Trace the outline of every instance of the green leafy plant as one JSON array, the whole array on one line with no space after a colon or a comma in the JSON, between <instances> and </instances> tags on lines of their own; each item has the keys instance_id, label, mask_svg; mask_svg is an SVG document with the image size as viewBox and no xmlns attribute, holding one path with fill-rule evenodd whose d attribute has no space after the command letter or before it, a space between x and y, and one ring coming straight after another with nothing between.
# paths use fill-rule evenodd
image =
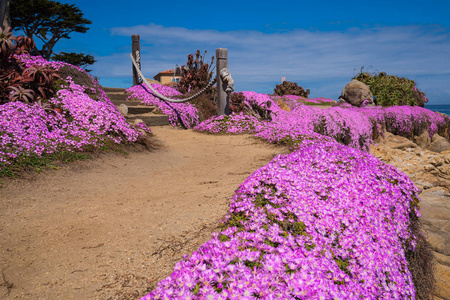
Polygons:
<instances>
[{"instance_id":1,"label":"green leafy plant","mask_svg":"<svg viewBox=\"0 0 450 300\"><path fill-rule=\"evenodd\" d=\"M424 107L424 105L428 100L424 93L417 88L414 80L409 79L392 75L388 75L384 72L376 73L370 73L364 70L362 66L360 72L352 79L356 79L366 84L370 89L375 98L376 105L386 106L407 105Z\"/></svg>"},{"instance_id":2,"label":"green leafy plant","mask_svg":"<svg viewBox=\"0 0 450 300\"><path fill-rule=\"evenodd\" d=\"M305 91L303 87L300 86L299 87L297 83L288 81L283 81L282 84L276 85L275 89L274 90L274 95L279 96L289 95L293 95L300 96L306 98L308 97L308 91Z\"/></svg>"}]
</instances>

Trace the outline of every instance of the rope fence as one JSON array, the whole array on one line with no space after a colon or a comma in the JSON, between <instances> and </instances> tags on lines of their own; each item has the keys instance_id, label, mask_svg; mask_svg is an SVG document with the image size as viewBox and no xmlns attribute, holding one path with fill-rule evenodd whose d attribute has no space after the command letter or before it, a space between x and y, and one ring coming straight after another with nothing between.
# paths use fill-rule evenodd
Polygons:
<instances>
[{"instance_id":1,"label":"rope fence","mask_svg":"<svg viewBox=\"0 0 450 300\"><path fill-rule=\"evenodd\" d=\"M134 66L140 77L143 78L144 83L145 83L154 94L154 95L163 100L166 101L173 103L181 103L190 101L204 93L204 92L212 87L216 82L216 78L215 78L206 85L207 86L195 94L187 98L179 99L175 99L167 97L163 95L158 92L145 80L145 76L142 73L132 54L130 54L131 59Z\"/></svg>"},{"instance_id":2,"label":"rope fence","mask_svg":"<svg viewBox=\"0 0 450 300\"><path fill-rule=\"evenodd\" d=\"M216 77L211 81L201 90L190 97L178 99L170 98L163 95L156 91L146 79L141 70L140 39L140 35L132 35L132 52L130 56L133 66L133 84L135 85L144 82L153 94L161 100L173 103L182 103L190 101L198 97L217 83L217 115L230 115L229 102L230 95L234 90L234 81L228 68L228 50L225 48L220 48L216 49Z\"/></svg>"}]
</instances>

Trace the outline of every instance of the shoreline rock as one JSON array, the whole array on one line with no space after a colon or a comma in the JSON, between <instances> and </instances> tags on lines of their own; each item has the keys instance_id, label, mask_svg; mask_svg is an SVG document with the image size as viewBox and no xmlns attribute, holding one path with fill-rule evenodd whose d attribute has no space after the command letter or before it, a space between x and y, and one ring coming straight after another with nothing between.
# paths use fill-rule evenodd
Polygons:
<instances>
[{"instance_id":1,"label":"shoreline rock","mask_svg":"<svg viewBox=\"0 0 450 300\"><path fill-rule=\"evenodd\" d=\"M439 141L440 145L444 144L442 138L448 144L445 138L435 135L431 140L426 132L415 138L413 142L403 137L387 133L383 139L378 140L378 145L370 145L370 152L382 161L393 166L407 175L416 185L420 190L419 198L421 199L420 210L422 215L421 219L426 233L426 237L435 254L435 276L436 282L435 299L450 299L450 150L446 149L441 151L431 151L431 149L443 149L432 147L433 142Z\"/></svg>"}]
</instances>

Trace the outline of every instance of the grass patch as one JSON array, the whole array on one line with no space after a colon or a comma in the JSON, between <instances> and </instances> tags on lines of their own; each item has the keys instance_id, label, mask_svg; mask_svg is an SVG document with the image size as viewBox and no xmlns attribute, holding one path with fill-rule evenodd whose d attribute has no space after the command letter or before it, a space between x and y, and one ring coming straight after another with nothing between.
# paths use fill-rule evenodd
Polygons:
<instances>
[{"instance_id":1,"label":"grass patch","mask_svg":"<svg viewBox=\"0 0 450 300\"><path fill-rule=\"evenodd\" d=\"M135 143L125 143L117 144L111 141L106 141L101 147L96 147L91 145L87 146L81 151L70 151L63 149L57 152L40 156L33 154L26 154L18 156L16 160L9 165L4 166L0 170L0 178L15 178L20 177L25 174L36 173L40 173L46 170L53 169L58 170L61 165L77 161L92 159L101 154L102 153L116 153L125 156L129 155L130 152L149 151L156 150L159 146L160 143L148 136L139 138ZM0 189L2 185L0 181Z\"/></svg>"}]
</instances>

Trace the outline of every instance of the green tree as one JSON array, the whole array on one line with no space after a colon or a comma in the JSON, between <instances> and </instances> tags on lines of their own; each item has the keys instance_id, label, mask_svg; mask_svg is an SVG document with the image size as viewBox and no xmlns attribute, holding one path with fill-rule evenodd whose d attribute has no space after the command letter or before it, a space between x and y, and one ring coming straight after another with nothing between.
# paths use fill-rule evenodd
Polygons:
<instances>
[{"instance_id":1,"label":"green tree","mask_svg":"<svg viewBox=\"0 0 450 300\"><path fill-rule=\"evenodd\" d=\"M53 54L52 59L57 61L61 61L83 68L86 72L90 72L91 70L85 68L89 65L93 65L96 61L92 55L81 53L77 53L71 52L69 53L65 52L61 52L58 54Z\"/></svg>"},{"instance_id":2,"label":"green tree","mask_svg":"<svg viewBox=\"0 0 450 300\"><path fill-rule=\"evenodd\" d=\"M11 25L14 30L22 30L30 39L36 37L44 43L41 49L36 49L37 53L46 59L49 60L53 52L53 48L58 41L63 38L70 39L71 32L85 33L89 28L85 26L93 22L84 18L84 15L79 8L72 4L64 4L57 1L45 0L13 0L10 5L10 11Z\"/></svg>"}]
</instances>

